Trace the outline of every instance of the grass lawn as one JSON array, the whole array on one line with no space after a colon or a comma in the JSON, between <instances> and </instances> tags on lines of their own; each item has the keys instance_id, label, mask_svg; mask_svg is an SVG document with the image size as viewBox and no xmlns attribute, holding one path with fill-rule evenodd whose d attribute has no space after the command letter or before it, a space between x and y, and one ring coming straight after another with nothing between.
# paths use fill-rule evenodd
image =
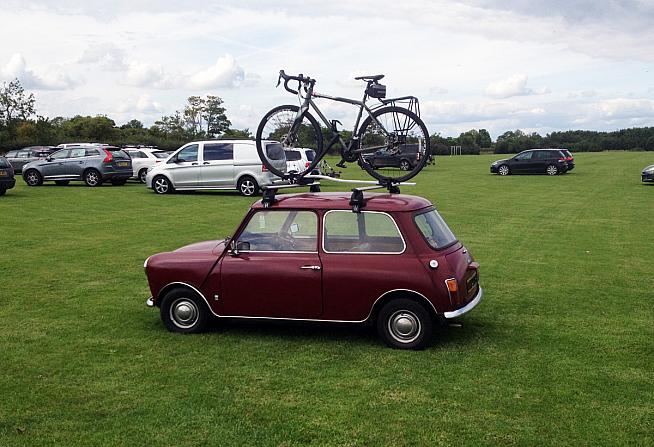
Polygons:
<instances>
[{"instance_id":1,"label":"grass lawn","mask_svg":"<svg viewBox=\"0 0 654 447\"><path fill-rule=\"evenodd\" d=\"M654 186L640 184L640 169L653 162L654 153L576 154L577 169L565 176L497 176L488 174L489 163L498 156L441 157L417 178L418 185L402 192L428 197L481 264L482 304L460 320L463 325L438 331L430 348L417 353L384 348L371 328L245 323L219 324L207 334L185 336L166 332L157 311L145 307L148 291L142 265L148 255L198 241L231 235L253 200L222 192L158 196L139 184L94 189L79 185L27 188L22 180L0 200L0 446L74 445L260 445L283 446L320 445L654 445L654 227ZM344 174L350 178L367 176L352 165Z\"/></svg>"}]
</instances>

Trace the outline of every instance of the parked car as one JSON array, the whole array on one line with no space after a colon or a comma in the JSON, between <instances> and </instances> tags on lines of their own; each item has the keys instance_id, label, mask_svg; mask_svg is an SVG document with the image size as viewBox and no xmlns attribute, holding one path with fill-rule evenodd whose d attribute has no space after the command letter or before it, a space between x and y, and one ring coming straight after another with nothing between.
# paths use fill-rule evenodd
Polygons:
<instances>
[{"instance_id":1,"label":"parked car","mask_svg":"<svg viewBox=\"0 0 654 447\"><path fill-rule=\"evenodd\" d=\"M146 177L148 170L157 164L165 161L170 156L171 152L164 151L154 148L137 148L127 147L122 149L129 155L132 160L133 177L144 183L146 182Z\"/></svg>"},{"instance_id":2,"label":"parked car","mask_svg":"<svg viewBox=\"0 0 654 447\"><path fill-rule=\"evenodd\" d=\"M160 195L177 191L223 189L237 189L242 195L251 196L258 194L261 186L269 185L278 178L269 172L260 161L254 141L244 140L214 140L192 142L183 146L172 154L165 162L157 165L147 172L146 185ZM281 172L286 170L286 160L282 145L276 141L264 142L268 156Z\"/></svg>"},{"instance_id":3,"label":"parked car","mask_svg":"<svg viewBox=\"0 0 654 447\"><path fill-rule=\"evenodd\" d=\"M545 173L549 175L555 175L567 172L568 166L567 156L559 149L530 149L519 153L513 157L496 161L491 164L489 172L503 175L529 173Z\"/></svg>"},{"instance_id":4,"label":"parked car","mask_svg":"<svg viewBox=\"0 0 654 447\"><path fill-rule=\"evenodd\" d=\"M11 165L8 160L4 157L0 156L0 196L4 195L8 189L12 189L15 185L14 171Z\"/></svg>"},{"instance_id":5,"label":"parked car","mask_svg":"<svg viewBox=\"0 0 654 447\"><path fill-rule=\"evenodd\" d=\"M196 243L171 252L155 254L146 260L144 266L152 296L147 301L147 306L159 306L161 319L168 330L178 332L198 332L204 330L211 317L361 323L374 323L382 339L393 348L420 349L429 342L434 322L458 317L473 309L481 300L483 293L479 284L478 265L465 247L455 236L430 202L424 198L397 194L366 194L361 212L352 212L349 193L306 193L280 196L266 207L261 200L253 204L232 238Z\"/></svg>"},{"instance_id":6,"label":"parked car","mask_svg":"<svg viewBox=\"0 0 654 447\"><path fill-rule=\"evenodd\" d=\"M31 146L18 150L9 151L5 156L5 157L10 163L16 173L21 173L24 165L36 160L45 158L55 151L54 147L46 146Z\"/></svg>"},{"instance_id":7,"label":"parked car","mask_svg":"<svg viewBox=\"0 0 654 447\"><path fill-rule=\"evenodd\" d=\"M303 148L298 148L294 149L289 149L285 150L286 159L287 165L287 172L303 172L311 163L315 157L315 152L313 149Z\"/></svg>"},{"instance_id":8,"label":"parked car","mask_svg":"<svg viewBox=\"0 0 654 447\"><path fill-rule=\"evenodd\" d=\"M641 178L642 182L654 182L654 164L653 164L644 168L641 174Z\"/></svg>"},{"instance_id":9,"label":"parked car","mask_svg":"<svg viewBox=\"0 0 654 447\"><path fill-rule=\"evenodd\" d=\"M381 150L377 151L372 154L364 155L364 159L375 169L391 167L398 167L403 170L409 170L414 168L418 163L420 159L419 144L405 144L399 148L399 151L393 150Z\"/></svg>"},{"instance_id":10,"label":"parked car","mask_svg":"<svg viewBox=\"0 0 654 447\"><path fill-rule=\"evenodd\" d=\"M29 186L39 186L45 181L53 181L58 185L67 185L71 180L75 181L80 180L85 182L87 186L93 187L101 185L104 181L109 181L114 185L124 185L128 178L132 176L132 163L129 155L117 147L105 146L83 146L59 150L45 159L32 162L23 167L23 178Z\"/></svg>"}]
</instances>

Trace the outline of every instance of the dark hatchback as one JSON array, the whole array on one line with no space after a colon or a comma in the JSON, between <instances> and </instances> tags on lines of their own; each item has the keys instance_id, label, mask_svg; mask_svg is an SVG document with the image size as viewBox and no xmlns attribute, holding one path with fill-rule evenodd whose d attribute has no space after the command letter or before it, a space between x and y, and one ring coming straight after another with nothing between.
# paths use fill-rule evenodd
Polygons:
<instances>
[{"instance_id":1,"label":"dark hatchback","mask_svg":"<svg viewBox=\"0 0 654 447\"><path fill-rule=\"evenodd\" d=\"M419 144L405 144L397 151L380 150L372 154L364 156L365 160L375 169L391 167L398 167L403 170L407 171L413 169L418 163L420 159Z\"/></svg>"},{"instance_id":2,"label":"dark hatchback","mask_svg":"<svg viewBox=\"0 0 654 447\"><path fill-rule=\"evenodd\" d=\"M641 178L642 182L653 182L654 184L654 164L653 164L644 168L641 174Z\"/></svg>"},{"instance_id":3,"label":"dark hatchback","mask_svg":"<svg viewBox=\"0 0 654 447\"><path fill-rule=\"evenodd\" d=\"M561 149L531 149L519 153L511 158L499 160L492 163L490 167L490 172L502 175L516 174L543 173L550 175L555 175L565 173L574 168L574 159L572 155L569 151Z\"/></svg>"},{"instance_id":4,"label":"dark hatchback","mask_svg":"<svg viewBox=\"0 0 654 447\"><path fill-rule=\"evenodd\" d=\"M6 158L0 156L0 196L4 195L8 189L12 189L15 185L14 171L11 165Z\"/></svg>"}]
</instances>

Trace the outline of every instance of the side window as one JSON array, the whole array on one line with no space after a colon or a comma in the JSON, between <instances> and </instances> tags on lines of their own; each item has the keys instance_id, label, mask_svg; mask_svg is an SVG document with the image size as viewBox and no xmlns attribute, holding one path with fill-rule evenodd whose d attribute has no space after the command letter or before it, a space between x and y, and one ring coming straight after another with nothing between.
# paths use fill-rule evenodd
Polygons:
<instances>
[{"instance_id":1,"label":"side window","mask_svg":"<svg viewBox=\"0 0 654 447\"><path fill-rule=\"evenodd\" d=\"M70 154L69 158L75 158L84 157L86 154L86 149L82 148L76 148L70 150Z\"/></svg>"},{"instance_id":2,"label":"side window","mask_svg":"<svg viewBox=\"0 0 654 447\"><path fill-rule=\"evenodd\" d=\"M30 152L28 151L23 150L18 152L16 158L27 158L30 156Z\"/></svg>"},{"instance_id":3,"label":"side window","mask_svg":"<svg viewBox=\"0 0 654 447\"><path fill-rule=\"evenodd\" d=\"M292 251L313 252L317 250L317 215L310 211L280 210L257 211L248 223L246 227L238 238L239 242L249 242L251 251Z\"/></svg>"},{"instance_id":4,"label":"side window","mask_svg":"<svg viewBox=\"0 0 654 447\"><path fill-rule=\"evenodd\" d=\"M188 146L181 150L176 156L177 160L181 161L190 162L197 162L198 158L198 151L199 147L196 143L192 145Z\"/></svg>"},{"instance_id":5,"label":"side window","mask_svg":"<svg viewBox=\"0 0 654 447\"><path fill-rule=\"evenodd\" d=\"M338 211L328 211L324 217L323 248L325 252L338 253L379 253L398 254L404 252L405 244L396 224L390 215L377 212L368 212L354 213L350 211Z\"/></svg>"},{"instance_id":6,"label":"side window","mask_svg":"<svg viewBox=\"0 0 654 447\"><path fill-rule=\"evenodd\" d=\"M534 152L526 152L524 153L519 155L515 157L517 159L515 160L523 161L527 161L532 159L533 153Z\"/></svg>"},{"instance_id":7,"label":"side window","mask_svg":"<svg viewBox=\"0 0 654 447\"><path fill-rule=\"evenodd\" d=\"M225 160L233 160L233 144L229 143L219 143L217 144L205 144L203 151L204 161Z\"/></svg>"},{"instance_id":8,"label":"side window","mask_svg":"<svg viewBox=\"0 0 654 447\"><path fill-rule=\"evenodd\" d=\"M142 158L145 159L149 157L144 153L142 151L138 151L137 154L138 154L138 158Z\"/></svg>"},{"instance_id":9,"label":"side window","mask_svg":"<svg viewBox=\"0 0 654 447\"><path fill-rule=\"evenodd\" d=\"M85 149L85 156L89 157L91 156L95 156L99 155L99 154L98 150L94 149Z\"/></svg>"},{"instance_id":10,"label":"side window","mask_svg":"<svg viewBox=\"0 0 654 447\"><path fill-rule=\"evenodd\" d=\"M70 150L66 149L62 149L62 150L56 152L50 157L53 159L61 159L68 158L68 153L69 155Z\"/></svg>"},{"instance_id":11,"label":"side window","mask_svg":"<svg viewBox=\"0 0 654 447\"><path fill-rule=\"evenodd\" d=\"M17 151L12 151L8 152L5 156L5 157L10 158L15 158L17 154Z\"/></svg>"}]
</instances>

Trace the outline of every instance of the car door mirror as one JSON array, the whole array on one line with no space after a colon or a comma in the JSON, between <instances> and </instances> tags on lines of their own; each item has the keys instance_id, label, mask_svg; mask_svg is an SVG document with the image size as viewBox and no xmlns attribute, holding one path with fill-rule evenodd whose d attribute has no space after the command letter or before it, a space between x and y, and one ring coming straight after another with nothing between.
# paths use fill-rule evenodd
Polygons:
<instances>
[{"instance_id":1,"label":"car door mirror","mask_svg":"<svg viewBox=\"0 0 654 447\"><path fill-rule=\"evenodd\" d=\"M250 249L250 243L245 241L235 241L232 245L232 250L231 248L230 254L233 256L237 256L243 251L249 251Z\"/></svg>"}]
</instances>

